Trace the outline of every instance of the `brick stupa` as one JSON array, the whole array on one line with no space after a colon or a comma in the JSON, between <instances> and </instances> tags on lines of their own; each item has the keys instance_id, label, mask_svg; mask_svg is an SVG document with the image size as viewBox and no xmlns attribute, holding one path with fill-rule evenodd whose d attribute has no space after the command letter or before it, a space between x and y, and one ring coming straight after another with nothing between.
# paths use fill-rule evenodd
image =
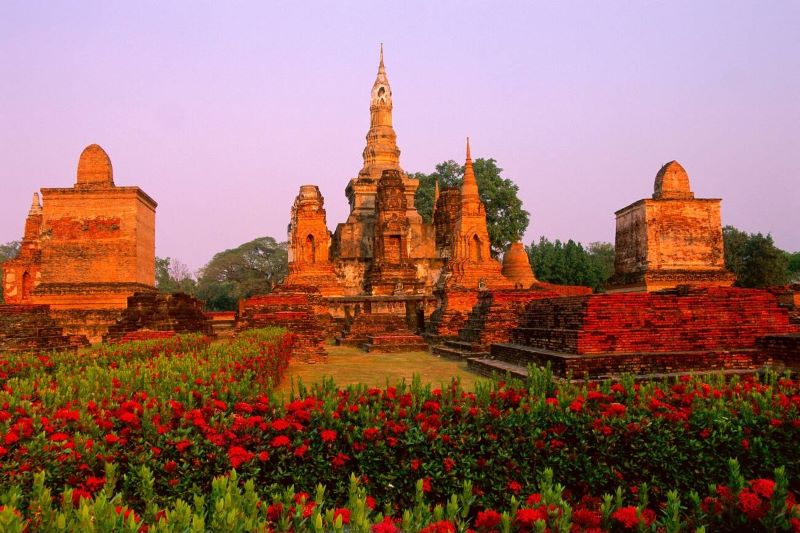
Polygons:
<instances>
[{"instance_id":1,"label":"brick stupa","mask_svg":"<svg viewBox=\"0 0 800 533\"><path fill-rule=\"evenodd\" d=\"M607 292L655 291L683 285L700 286L731 286L734 281L733 275L725 269L720 207L721 199L697 199L691 191L688 174L678 162L672 161L661 168L656 176L653 198L640 200L616 212L615 271L607 286Z\"/></svg>"},{"instance_id":2,"label":"brick stupa","mask_svg":"<svg viewBox=\"0 0 800 533\"><path fill-rule=\"evenodd\" d=\"M8 292L19 296L21 302L48 305L52 316L67 335L83 335L93 342L98 341L126 307L128 297L137 292L155 291L155 216L156 202L138 187L119 187L114 184L111 160L100 146L93 144L84 149L79 159L76 184L70 188L42 188L43 207L39 208L36 198L28 216L22 254L5 269L5 287Z\"/></svg>"}]
</instances>

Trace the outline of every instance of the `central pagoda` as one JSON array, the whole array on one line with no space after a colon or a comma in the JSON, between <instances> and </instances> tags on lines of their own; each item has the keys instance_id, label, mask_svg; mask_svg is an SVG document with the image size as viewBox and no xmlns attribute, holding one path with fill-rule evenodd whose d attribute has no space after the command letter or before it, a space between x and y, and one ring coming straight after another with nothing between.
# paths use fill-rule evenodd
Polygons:
<instances>
[{"instance_id":1,"label":"central pagoda","mask_svg":"<svg viewBox=\"0 0 800 533\"><path fill-rule=\"evenodd\" d=\"M336 264L336 269L348 295L372 293L372 288L384 285L364 283L375 257L376 224L381 217L378 211L382 208L392 218L392 225L404 229L393 235L377 234L381 249L397 248L398 262L416 271L417 282L397 288L394 292L405 293L424 292L424 287L432 285L442 265L437 253L433 225L424 223L415 206L415 195L419 181L409 178L400 165L400 150L397 145L397 137L392 124L393 101L391 89L385 67L382 44L377 75L371 91L370 108L370 126L366 136L366 145L363 151L363 166L356 177L350 180L345 190L349 202L350 212L347 221L338 225L332 239L331 258ZM381 207L377 202L381 180L385 172L392 176L384 185ZM379 260L385 264L384 254L378 250ZM394 260L391 252L388 261Z\"/></svg>"}]
</instances>

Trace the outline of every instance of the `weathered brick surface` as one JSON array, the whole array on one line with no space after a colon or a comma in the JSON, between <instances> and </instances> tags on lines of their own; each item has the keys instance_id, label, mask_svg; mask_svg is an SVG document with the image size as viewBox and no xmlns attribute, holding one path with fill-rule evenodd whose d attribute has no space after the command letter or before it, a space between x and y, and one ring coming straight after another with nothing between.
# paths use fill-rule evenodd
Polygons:
<instances>
[{"instance_id":1,"label":"weathered brick surface","mask_svg":"<svg viewBox=\"0 0 800 533\"><path fill-rule=\"evenodd\" d=\"M493 357L522 364L551 362L559 373L594 376L625 372L645 374L702 370L755 369L772 362L777 355L764 350L760 338L770 335L784 335L800 331L796 325L790 323L787 312L769 292L761 290L713 287L701 289L682 288L654 293L624 293L538 300L528 303L520 315L519 325L511 333L509 343L492 344L491 351Z\"/></svg>"},{"instance_id":2,"label":"weathered brick surface","mask_svg":"<svg viewBox=\"0 0 800 533\"><path fill-rule=\"evenodd\" d=\"M17 257L2 264L2 281L4 289L4 301L9 304L31 304L33 300L33 291L41 282L41 257L40 232L42 221L42 208L40 204L38 193L34 193L32 204L26 219L24 233L20 246L20 250Z\"/></svg>"},{"instance_id":3,"label":"weathered brick surface","mask_svg":"<svg viewBox=\"0 0 800 533\"><path fill-rule=\"evenodd\" d=\"M795 334L779 335L767 335L758 339L757 344L758 348L779 367L791 368L795 371L800 371L800 332Z\"/></svg>"},{"instance_id":4,"label":"weathered brick surface","mask_svg":"<svg viewBox=\"0 0 800 533\"><path fill-rule=\"evenodd\" d=\"M608 283L609 292L620 291L655 291L680 285L731 286L734 280L733 275L725 270L719 199L696 199L690 189L688 176L680 164L674 161L663 166L657 175L653 197L636 202L616 212L615 273Z\"/></svg>"},{"instance_id":5,"label":"weathered brick surface","mask_svg":"<svg viewBox=\"0 0 800 533\"><path fill-rule=\"evenodd\" d=\"M42 188L43 206L39 207L36 197L26 224L23 252L4 275L5 288L11 289L12 300L50 306L52 316L67 334L84 335L92 341L98 341L127 305L127 297L138 291L154 291L155 277L155 202L138 187L117 187L114 183L112 166L107 154L98 145L89 145L79 157L77 179L73 188Z\"/></svg>"},{"instance_id":6,"label":"weathered brick surface","mask_svg":"<svg viewBox=\"0 0 800 533\"><path fill-rule=\"evenodd\" d=\"M37 305L0 305L0 352L42 351L70 349L87 344L85 338L67 336L51 317L47 306Z\"/></svg>"},{"instance_id":7,"label":"weathered brick surface","mask_svg":"<svg viewBox=\"0 0 800 533\"><path fill-rule=\"evenodd\" d=\"M327 356L324 346L324 341L331 328L331 318L324 300L318 290L313 287L297 285L281 285L270 294L257 296L241 301L239 308L239 320L236 327L237 330L265 327L270 326L286 328L297 336L293 354L300 359L310 362L324 361Z\"/></svg>"},{"instance_id":8,"label":"weathered brick surface","mask_svg":"<svg viewBox=\"0 0 800 533\"><path fill-rule=\"evenodd\" d=\"M183 293L166 294L162 293L145 292L135 294L129 297L127 307L115 324L109 327L108 332L104 337L104 341L113 342L130 337L131 333L140 332L144 335L148 332L201 333L209 336L213 335L212 323L205 314L203 310L203 302Z\"/></svg>"}]
</instances>

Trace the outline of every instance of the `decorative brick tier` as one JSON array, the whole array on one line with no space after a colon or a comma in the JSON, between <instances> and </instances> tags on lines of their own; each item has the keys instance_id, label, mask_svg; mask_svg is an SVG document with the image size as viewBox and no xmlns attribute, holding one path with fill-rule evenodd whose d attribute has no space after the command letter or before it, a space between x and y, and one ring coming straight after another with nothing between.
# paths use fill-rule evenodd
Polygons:
<instances>
[{"instance_id":1,"label":"decorative brick tier","mask_svg":"<svg viewBox=\"0 0 800 533\"><path fill-rule=\"evenodd\" d=\"M723 288L686 289L679 288L655 293L623 293L537 300L529 302L521 314L519 326L511 332L509 343L492 344L490 358L519 366L550 363L558 375L572 374L576 377L600 377L627 372L645 375L713 370L752 371L772 362L773 355L761 348L757 340L767 335L783 335L799 331L790 321L786 311L768 291L749 289Z\"/></svg>"},{"instance_id":2,"label":"decorative brick tier","mask_svg":"<svg viewBox=\"0 0 800 533\"><path fill-rule=\"evenodd\" d=\"M322 296L315 287L300 285L280 285L271 294L255 296L240 302L239 311L239 320L236 327L237 331L271 326L285 328L297 336L293 356L307 362L325 361L327 355L324 346L326 335L331 326L331 317Z\"/></svg>"},{"instance_id":3,"label":"decorative brick tier","mask_svg":"<svg viewBox=\"0 0 800 533\"><path fill-rule=\"evenodd\" d=\"M48 306L40 305L0 305L0 352L42 351L71 349L89 344L84 337L72 337L64 335L62 328L57 325L50 315Z\"/></svg>"},{"instance_id":4,"label":"decorative brick tier","mask_svg":"<svg viewBox=\"0 0 800 533\"><path fill-rule=\"evenodd\" d=\"M104 337L105 342L116 342L126 338L129 334L140 331L151 332L199 333L207 335L213 335L212 323L205 315L203 311L203 302L184 293L174 293L170 294L153 292L140 292L128 297L128 305L117 322L108 329L108 333Z\"/></svg>"}]
</instances>

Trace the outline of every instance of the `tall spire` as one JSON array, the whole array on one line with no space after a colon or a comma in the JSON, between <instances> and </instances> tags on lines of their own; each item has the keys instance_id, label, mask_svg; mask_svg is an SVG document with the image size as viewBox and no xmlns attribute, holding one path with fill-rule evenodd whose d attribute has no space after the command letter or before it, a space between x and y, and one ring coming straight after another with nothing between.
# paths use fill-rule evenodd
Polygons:
<instances>
[{"instance_id":1,"label":"tall spire","mask_svg":"<svg viewBox=\"0 0 800 533\"><path fill-rule=\"evenodd\" d=\"M392 93L385 67L384 60L383 45L381 42L379 65L377 75L371 91L370 108L370 128L366 137L367 143L363 153L364 166L359 173L359 178L366 177L376 181L380 179L383 170L398 170L402 172L399 162L400 151L396 143L396 135L392 126Z\"/></svg>"},{"instance_id":2,"label":"tall spire","mask_svg":"<svg viewBox=\"0 0 800 533\"><path fill-rule=\"evenodd\" d=\"M436 178L435 181L434 199L433 202L433 211L435 214L440 194L439 183L438 178Z\"/></svg>"},{"instance_id":3,"label":"tall spire","mask_svg":"<svg viewBox=\"0 0 800 533\"><path fill-rule=\"evenodd\" d=\"M462 186L461 188L462 198L469 195L473 195L478 196L478 187L474 172L471 156L469 137L467 137L466 150L466 157L464 175Z\"/></svg>"}]
</instances>

